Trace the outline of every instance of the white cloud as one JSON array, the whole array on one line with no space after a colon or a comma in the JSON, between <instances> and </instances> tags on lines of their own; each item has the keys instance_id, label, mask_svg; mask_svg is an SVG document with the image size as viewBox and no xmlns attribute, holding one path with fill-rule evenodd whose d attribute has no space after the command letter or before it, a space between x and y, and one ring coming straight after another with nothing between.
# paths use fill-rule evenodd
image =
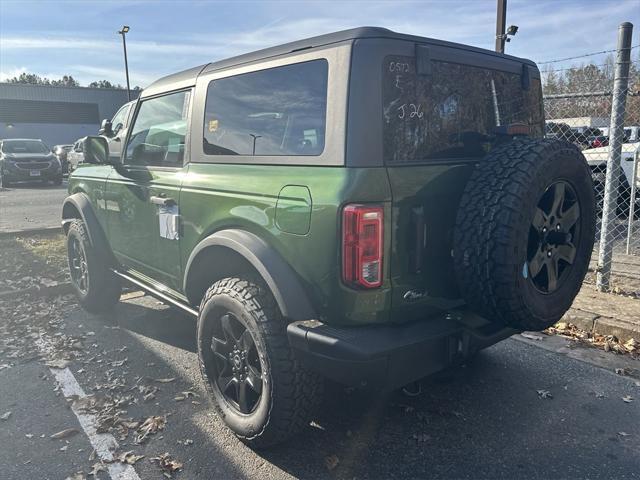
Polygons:
<instances>
[{"instance_id":1,"label":"white cloud","mask_svg":"<svg viewBox=\"0 0 640 480\"><path fill-rule=\"evenodd\" d=\"M15 67L17 68L12 68L8 70L0 70L0 82L5 82L14 77L19 77L23 73L27 73L28 69L25 67Z\"/></svg>"}]
</instances>

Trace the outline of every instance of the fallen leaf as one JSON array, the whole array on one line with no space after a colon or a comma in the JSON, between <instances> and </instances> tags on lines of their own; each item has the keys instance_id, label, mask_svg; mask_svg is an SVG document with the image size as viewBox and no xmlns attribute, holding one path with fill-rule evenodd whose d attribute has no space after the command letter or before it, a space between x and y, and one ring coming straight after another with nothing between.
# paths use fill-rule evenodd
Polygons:
<instances>
[{"instance_id":1,"label":"fallen leaf","mask_svg":"<svg viewBox=\"0 0 640 480\"><path fill-rule=\"evenodd\" d=\"M68 448L68 445L64 445L66 446L60 447L59 451L64 452L66 452Z\"/></svg>"},{"instance_id":2,"label":"fallen leaf","mask_svg":"<svg viewBox=\"0 0 640 480\"><path fill-rule=\"evenodd\" d=\"M138 429L138 434L135 439L135 443L141 443L145 441L149 435L157 433L160 430L164 429L166 422L166 416L151 416L146 419L140 426Z\"/></svg>"},{"instance_id":3,"label":"fallen leaf","mask_svg":"<svg viewBox=\"0 0 640 480\"><path fill-rule=\"evenodd\" d=\"M60 283L56 281L51 279L45 278L40 278L40 283L46 287L51 287L56 286Z\"/></svg>"},{"instance_id":4,"label":"fallen leaf","mask_svg":"<svg viewBox=\"0 0 640 480\"><path fill-rule=\"evenodd\" d=\"M187 439L183 440L177 440L177 443L185 446L189 446L193 444L195 442L191 439Z\"/></svg>"},{"instance_id":5,"label":"fallen leaf","mask_svg":"<svg viewBox=\"0 0 640 480\"><path fill-rule=\"evenodd\" d=\"M630 353L640 349L640 342L639 342L633 338L631 338L626 342L623 344L624 348Z\"/></svg>"},{"instance_id":6,"label":"fallen leaf","mask_svg":"<svg viewBox=\"0 0 640 480\"><path fill-rule=\"evenodd\" d=\"M146 456L142 455L136 455L133 451L129 451L123 453L118 456L118 461L131 465L133 465L138 461L144 458Z\"/></svg>"},{"instance_id":7,"label":"fallen leaf","mask_svg":"<svg viewBox=\"0 0 640 480\"><path fill-rule=\"evenodd\" d=\"M95 463L94 463L91 470L87 475L96 476L100 472L108 471L105 465L101 462L97 462Z\"/></svg>"},{"instance_id":8,"label":"fallen leaf","mask_svg":"<svg viewBox=\"0 0 640 480\"><path fill-rule=\"evenodd\" d=\"M171 458L171 456L169 453L165 453L151 459L152 461L156 461L159 465L165 475L166 476L170 477L175 471L179 470L183 467L183 463L177 460Z\"/></svg>"},{"instance_id":9,"label":"fallen leaf","mask_svg":"<svg viewBox=\"0 0 640 480\"><path fill-rule=\"evenodd\" d=\"M175 377L170 377L172 378L163 378L155 379L156 382L161 383L169 383L175 381Z\"/></svg>"},{"instance_id":10,"label":"fallen leaf","mask_svg":"<svg viewBox=\"0 0 640 480\"><path fill-rule=\"evenodd\" d=\"M626 403L631 403L633 401L633 397L627 395L623 397L622 396L622 400Z\"/></svg>"},{"instance_id":11,"label":"fallen leaf","mask_svg":"<svg viewBox=\"0 0 640 480\"><path fill-rule=\"evenodd\" d=\"M335 455L331 455L324 458L326 468L330 471L334 470L338 465L339 463L339 458Z\"/></svg>"},{"instance_id":12,"label":"fallen leaf","mask_svg":"<svg viewBox=\"0 0 640 480\"><path fill-rule=\"evenodd\" d=\"M5 413L1 415L0 414L0 419L5 421L8 420L12 413L13 412L9 411Z\"/></svg>"},{"instance_id":13,"label":"fallen leaf","mask_svg":"<svg viewBox=\"0 0 640 480\"><path fill-rule=\"evenodd\" d=\"M54 434L49 437L52 439L61 439L68 438L79 433L80 433L78 429L74 428L69 428L64 430L63 430Z\"/></svg>"},{"instance_id":14,"label":"fallen leaf","mask_svg":"<svg viewBox=\"0 0 640 480\"><path fill-rule=\"evenodd\" d=\"M143 396L143 401L146 402L153 400L156 397L154 393L151 392Z\"/></svg>"},{"instance_id":15,"label":"fallen leaf","mask_svg":"<svg viewBox=\"0 0 640 480\"><path fill-rule=\"evenodd\" d=\"M553 398L553 396L550 391L546 390L537 390L537 394L538 394L540 398L544 399L548 398L549 399Z\"/></svg>"}]
</instances>

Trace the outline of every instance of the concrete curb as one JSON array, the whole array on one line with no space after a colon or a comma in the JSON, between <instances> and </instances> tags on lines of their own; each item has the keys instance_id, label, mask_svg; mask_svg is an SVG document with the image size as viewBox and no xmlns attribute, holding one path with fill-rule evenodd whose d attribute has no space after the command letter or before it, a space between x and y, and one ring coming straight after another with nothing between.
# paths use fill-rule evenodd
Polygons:
<instances>
[{"instance_id":1,"label":"concrete curb","mask_svg":"<svg viewBox=\"0 0 640 480\"><path fill-rule=\"evenodd\" d=\"M591 334L609 335L613 335L619 339L623 343L632 338L640 341L640 324L617 318L602 316L595 313L572 308L563 317L561 321L574 324L579 328Z\"/></svg>"},{"instance_id":2,"label":"concrete curb","mask_svg":"<svg viewBox=\"0 0 640 480\"><path fill-rule=\"evenodd\" d=\"M73 293L71 282L65 282L49 287L31 287L19 290L13 290L0 292L0 300L8 297L30 295L37 297L46 297L62 295Z\"/></svg>"},{"instance_id":3,"label":"concrete curb","mask_svg":"<svg viewBox=\"0 0 640 480\"><path fill-rule=\"evenodd\" d=\"M62 233L62 226L56 226L54 227L47 227L28 229L9 231L0 231L0 238L5 238L19 236L23 235L38 234L44 234L58 232Z\"/></svg>"}]
</instances>

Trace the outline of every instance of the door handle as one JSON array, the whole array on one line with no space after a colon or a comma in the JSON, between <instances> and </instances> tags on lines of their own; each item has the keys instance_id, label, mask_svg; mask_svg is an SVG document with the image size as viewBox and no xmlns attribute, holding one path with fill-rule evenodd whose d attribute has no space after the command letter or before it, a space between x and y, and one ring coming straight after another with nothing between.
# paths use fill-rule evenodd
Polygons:
<instances>
[{"instance_id":1,"label":"door handle","mask_svg":"<svg viewBox=\"0 0 640 480\"><path fill-rule=\"evenodd\" d=\"M149 199L152 204L160 206L172 206L177 204L175 200L173 198L161 196L151 196Z\"/></svg>"}]
</instances>

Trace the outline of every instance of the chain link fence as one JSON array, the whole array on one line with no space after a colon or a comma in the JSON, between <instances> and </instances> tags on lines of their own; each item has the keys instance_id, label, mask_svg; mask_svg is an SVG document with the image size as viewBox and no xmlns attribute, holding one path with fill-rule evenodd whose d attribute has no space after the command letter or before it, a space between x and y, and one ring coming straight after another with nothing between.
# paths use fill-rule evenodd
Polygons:
<instances>
[{"instance_id":1,"label":"chain link fence","mask_svg":"<svg viewBox=\"0 0 640 480\"><path fill-rule=\"evenodd\" d=\"M594 83L592 78L584 76L584 85L587 89L570 93L546 94L544 98L547 137L563 139L579 147L587 160L592 173L597 205L597 229L590 273L586 280L595 283L597 272L606 274L606 284L602 285L598 275L598 285L602 290L617 289L625 291L640 291L640 93L633 91L633 81L621 95L626 95L623 110L619 102L614 106L614 93L610 90L612 86L609 82ZM617 136L610 129L616 123L624 128L617 128ZM607 177L608 165L613 165L613 174ZM614 153L621 145L619 157ZM602 239L609 244L603 249ZM605 203L610 203L607 207L608 217L605 211ZM574 83L573 88L582 86Z\"/></svg>"}]
</instances>

